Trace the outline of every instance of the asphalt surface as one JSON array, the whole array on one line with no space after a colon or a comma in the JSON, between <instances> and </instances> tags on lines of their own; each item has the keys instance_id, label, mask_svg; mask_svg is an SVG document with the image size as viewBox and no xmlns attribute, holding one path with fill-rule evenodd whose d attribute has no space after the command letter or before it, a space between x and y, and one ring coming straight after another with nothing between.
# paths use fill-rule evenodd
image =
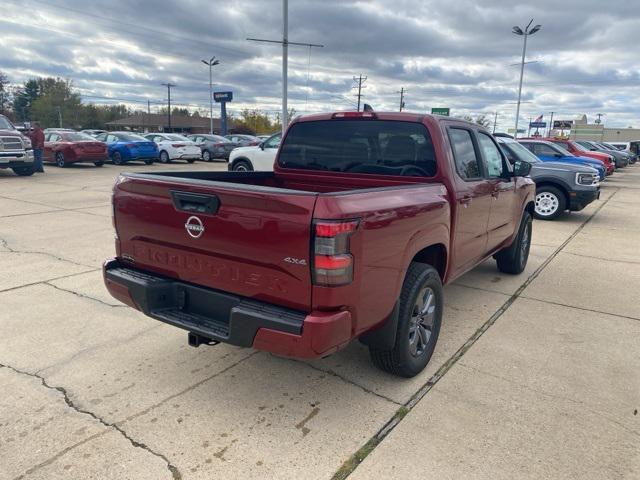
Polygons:
<instances>
[{"instance_id":1,"label":"asphalt surface","mask_svg":"<svg viewBox=\"0 0 640 480\"><path fill-rule=\"evenodd\" d=\"M525 273L515 277L499 273L489 260L445 289L446 307L439 343L427 370L412 380L401 380L372 368L365 348L356 342L342 352L325 359L306 362L283 359L261 352L227 346L189 348L185 332L150 319L110 298L103 286L99 264L114 251L110 204L111 185L120 168L109 165L100 168L81 166L64 169L48 166L46 174L22 179L0 170L0 479L136 479L289 478L312 479L348 478L640 479L640 253L640 166L630 166L603 184L602 198L585 209L554 222L535 222L531 257ZM121 167L126 171L226 169L225 164Z\"/></svg>"}]
</instances>

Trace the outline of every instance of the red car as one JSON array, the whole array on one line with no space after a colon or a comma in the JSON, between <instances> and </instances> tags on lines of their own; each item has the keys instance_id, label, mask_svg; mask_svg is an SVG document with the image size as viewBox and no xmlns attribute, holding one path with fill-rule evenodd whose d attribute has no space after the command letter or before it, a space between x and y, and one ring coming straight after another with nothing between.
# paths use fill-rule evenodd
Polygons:
<instances>
[{"instance_id":1,"label":"red car","mask_svg":"<svg viewBox=\"0 0 640 480\"><path fill-rule=\"evenodd\" d=\"M593 159L602 161L605 167L607 176L615 172L615 159L609 154L602 152L591 151L579 144L571 140L556 138L544 138L543 140L549 141L557 144L576 156L588 157Z\"/></svg>"},{"instance_id":2,"label":"red car","mask_svg":"<svg viewBox=\"0 0 640 480\"><path fill-rule=\"evenodd\" d=\"M104 280L113 297L157 320L187 330L190 345L228 343L295 357L324 357L357 338L369 346L373 363L386 371L409 378L424 369L435 348L444 308L442 287L493 255L501 272L519 274L526 266L531 240L535 185L528 175L532 165L518 161L513 168L493 138L482 126L453 118L407 113L340 112L299 117L290 125L277 154L273 172L198 172L124 173L117 179L113 196L116 256L104 264Z\"/></svg>"},{"instance_id":3,"label":"red car","mask_svg":"<svg viewBox=\"0 0 640 480\"><path fill-rule=\"evenodd\" d=\"M102 166L108 159L107 145L86 134L72 131L52 131L45 134L45 144L43 158L45 162L55 163L58 167L65 167L72 163L87 162L94 163L95 166Z\"/></svg>"}]
</instances>

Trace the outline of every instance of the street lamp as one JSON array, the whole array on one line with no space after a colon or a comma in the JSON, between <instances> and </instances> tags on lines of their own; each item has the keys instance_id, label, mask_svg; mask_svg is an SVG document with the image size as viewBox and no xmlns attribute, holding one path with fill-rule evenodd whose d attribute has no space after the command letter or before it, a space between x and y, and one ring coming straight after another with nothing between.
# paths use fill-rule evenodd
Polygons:
<instances>
[{"instance_id":1,"label":"street lamp","mask_svg":"<svg viewBox=\"0 0 640 480\"><path fill-rule=\"evenodd\" d=\"M533 18L529 23L525 28L524 31L518 26L513 26L512 33L519 35L524 37L523 49L522 54L520 78L519 85L517 106L514 137L518 137L518 124L520 109L521 97L525 60L527 41L527 37L536 33L541 29L541 25L536 25L532 28L530 28L533 22Z\"/></svg>"},{"instance_id":2,"label":"street lamp","mask_svg":"<svg viewBox=\"0 0 640 480\"><path fill-rule=\"evenodd\" d=\"M204 64L209 66L209 87L210 109L210 134L213 134L213 103L212 80L212 67L220 64L219 60L216 60L214 55L209 61L205 60L201 60Z\"/></svg>"}]
</instances>

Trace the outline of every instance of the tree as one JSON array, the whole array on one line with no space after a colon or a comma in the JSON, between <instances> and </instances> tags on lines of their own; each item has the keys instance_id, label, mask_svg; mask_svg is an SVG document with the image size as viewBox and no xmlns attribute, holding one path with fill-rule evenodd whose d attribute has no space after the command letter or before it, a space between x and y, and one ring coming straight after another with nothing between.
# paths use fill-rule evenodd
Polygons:
<instances>
[{"instance_id":1,"label":"tree","mask_svg":"<svg viewBox=\"0 0 640 480\"><path fill-rule=\"evenodd\" d=\"M36 120L39 120L44 127L60 127L65 126L78 127L82 126L83 106L79 95L72 90L72 82L68 80L64 80L59 78L47 77L38 80L39 97L33 102L31 110L31 117Z\"/></svg>"},{"instance_id":2,"label":"tree","mask_svg":"<svg viewBox=\"0 0 640 480\"><path fill-rule=\"evenodd\" d=\"M8 88L9 82L7 75L0 71L0 113L5 113L5 109L8 109L9 105L9 92Z\"/></svg>"},{"instance_id":3,"label":"tree","mask_svg":"<svg viewBox=\"0 0 640 480\"><path fill-rule=\"evenodd\" d=\"M29 79L22 87L18 87L14 92L13 110L19 122L29 121L31 118L31 109L34 103L39 96L39 85L37 79Z\"/></svg>"},{"instance_id":4,"label":"tree","mask_svg":"<svg viewBox=\"0 0 640 480\"><path fill-rule=\"evenodd\" d=\"M467 121L475 123L485 128L489 128L492 124L492 120L488 118L485 114L479 114L474 120L471 115L467 115L463 116L463 119Z\"/></svg>"}]
</instances>

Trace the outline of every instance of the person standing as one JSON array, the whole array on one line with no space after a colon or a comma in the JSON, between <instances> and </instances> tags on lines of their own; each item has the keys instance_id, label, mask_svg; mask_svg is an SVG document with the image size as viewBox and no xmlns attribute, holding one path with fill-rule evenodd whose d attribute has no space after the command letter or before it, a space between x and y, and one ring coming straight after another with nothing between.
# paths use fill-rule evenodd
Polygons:
<instances>
[{"instance_id":1,"label":"person standing","mask_svg":"<svg viewBox=\"0 0 640 480\"><path fill-rule=\"evenodd\" d=\"M43 156L44 144L45 140L44 133L39 122L33 122L33 130L31 134L31 140L34 153L34 163L35 171L38 172L44 173L43 164Z\"/></svg>"}]
</instances>

